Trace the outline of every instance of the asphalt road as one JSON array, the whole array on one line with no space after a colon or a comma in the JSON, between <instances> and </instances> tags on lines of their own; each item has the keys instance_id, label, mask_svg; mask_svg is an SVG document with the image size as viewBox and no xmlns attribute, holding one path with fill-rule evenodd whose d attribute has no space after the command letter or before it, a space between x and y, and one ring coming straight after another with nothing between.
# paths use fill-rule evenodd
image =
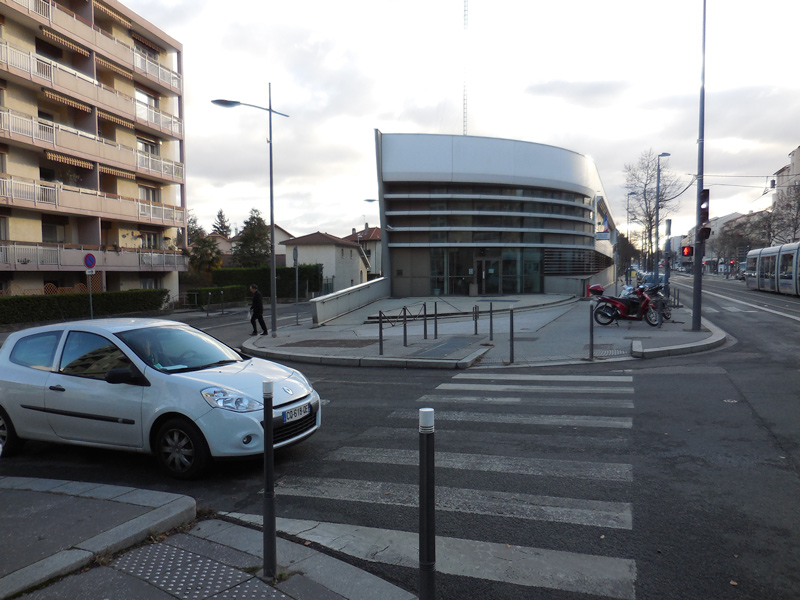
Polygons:
<instances>
[{"instance_id":1,"label":"asphalt road","mask_svg":"<svg viewBox=\"0 0 800 600\"><path fill-rule=\"evenodd\" d=\"M474 369L464 373L296 365L307 375L325 400L322 429L306 443L276 453L278 516L397 532L417 533L417 410L432 405L437 413L437 535L467 552L453 567L439 549L438 597L575 600L590 597L681 599L797 599L800 538L796 500L800 495L800 350L798 344L800 300L748 292L740 281L705 278L703 314L731 334L736 342L717 351L674 358L539 369ZM201 508L260 515L262 507L262 462L255 460L220 463L202 482L176 482L163 477L148 456L30 443L22 455L0 463L0 474L67 478L172 491L194 496ZM249 329L243 309L238 313L189 321L236 346ZM336 555L414 591L418 571L387 560L370 561L340 553ZM482 552L507 552L507 567L484 571L469 549L489 564ZM684 302L691 300L690 278L674 277ZM294 306L279 317L294 322Z\"/></svg>"}]
</instances>

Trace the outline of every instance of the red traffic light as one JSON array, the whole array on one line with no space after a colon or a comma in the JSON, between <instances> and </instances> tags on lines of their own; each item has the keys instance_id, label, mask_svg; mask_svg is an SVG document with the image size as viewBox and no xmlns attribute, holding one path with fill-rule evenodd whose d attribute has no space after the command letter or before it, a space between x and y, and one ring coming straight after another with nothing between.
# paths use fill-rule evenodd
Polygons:
<instances>
[{"instance_id":1,"label":"red traffic light","mask_svg":"<svg viewBox=\"0 0 800 600\"><path fill-rule=\"evenodd\" d=\"M693 256L694 252L694 248L691 246L684 246L682 247L681 248L681 252L682 256L687 257Z\"/></svg>"}]
</instances>

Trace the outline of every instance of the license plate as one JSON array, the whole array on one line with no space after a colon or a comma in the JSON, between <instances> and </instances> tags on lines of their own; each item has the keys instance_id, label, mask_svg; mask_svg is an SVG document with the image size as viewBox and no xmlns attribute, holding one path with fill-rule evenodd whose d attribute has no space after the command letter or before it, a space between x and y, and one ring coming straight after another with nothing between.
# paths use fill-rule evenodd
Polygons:
<instances>
[{"instance_id":1,"label":"license plate","mask_svg":"<svg viewBox=\"0 0 800 600\"><path fill-rule=\"evenodd\" d=\"M282 413L284 423L299 419L309 414L310 412L310 405L311 404L307 403L300 406L287 410Z\"/></svg>"}]
</instances>

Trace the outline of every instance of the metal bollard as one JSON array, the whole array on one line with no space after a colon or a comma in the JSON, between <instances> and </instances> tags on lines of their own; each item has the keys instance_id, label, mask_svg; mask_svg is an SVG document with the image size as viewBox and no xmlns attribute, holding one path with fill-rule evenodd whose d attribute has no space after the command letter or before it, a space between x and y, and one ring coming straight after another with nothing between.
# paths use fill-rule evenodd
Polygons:
<instances>
[{"instance_id":1,"label":"metal bollard","mask_svg":"<svg viewBox=\"0 0 800 600\"><path fill-rule=\"evenodd\" d=\"M438 302L434 302L434 339L438 339Z\"/></svg>"},{"instance_id":2,"label":"metal bollard","mask_svg":"<svg viewBox=\"0 0 800 600\"><path fill-rule=\"evenodd\" d=\"M379 310L379 355L382 356L383 354L383 312Z\"/></svg>"},{"instance_id":3,"label":"metal bollard","mask_svg":"<svg viewBox=\"0 0 800 600\"><path fill-rule=\"evenodd\" d=\"M404 306L402 310L403 312L403 333L404 347L407 347L408 343L407 334L407 310L405 306Z\"/></svg>"},{"instance_id":4,"label":"metal bollard","mask_svg":"<svg viewBox=\"0 0 800 600\"><path fill-rule=\"evenodd\" d=\"M590 299L589 304L589 326L589 360L592 361L594 360L594 354L593 350L594 338L593 334L594 332L594 323L593 316L594 304Z\"/></svg>"},{"instance_id":5,"label":"metal bollard","mask_svg":"<svg viewBox=\"0 0 800 600\"><path fill-rule=\"evenodd\" d=\"M427 315L427 307L426 303L423 303L423 327L424 339L427 340L428 338Z\"/></svg>"},{"instance_id":6,"label":"metal bollard","mask_svg":"<svg viewBox=\"0 0 800 600\"><path fill-rule=\"evenodd\" d=\"M434 408L424 408L419 410L420 485L419 490L419 565L420 569L419 578L419 600L435 600L435 563L436 559L435 544L435 485Z\"/></svg>"},{"instance_id":7,"label":"metal bollard","mask_svg":"<svg viewBox=\"0 0 800 600\"><path fill-rule=\"evenodd\" d=\"M207 317L209 316L209 312L211 303L211 292L208 293L207 312Z\"/></svg>"},{"instance_id":8,"label":"metal bollard","mask_svg":"<svg viewBox=\"0 0 800 600\"><path fill-rule=\"evenodd\" d=\"M220 290L221 300L221 314L224 314L224 290Z\"/></svg>"},{"instance_id":9,"label":"metal bollard","mask_svg":"<svg viewBox=\"0 0 800 600\"><path fill-rule=\"evenodd\" d=\"M514 362L514 323L513 308L509 308L510 324L510 363L513 364Z\"/></svg>"},{"instance_id":10,"label":"metal bollard","mask_svg":"<svg viewBox=\"0 0 800 600\"><path fill-rule=\"evenodd\" d=\"M273 420L273 381L264 381L262 385L264 406L263 410L264 432L264 487L263 510L263 577L274 579L277 573L276 512L275 508L274 473L274 443Z\"/></svg>"},{"instance_id":11,"label":"metal bollard","mask_svg":"<svg viewBox=\"0 0 800 600\"><path fill-rule=\"evenodd\" d=\"M474 335L478 335L478 325L479 313L479 309L477 305L476 304L473 308L474 331Z\"/></svg>"},{"instance_id":12,"label":"metal bollard","mask_svg":"<svg viewBox=\"0 0 800 600\"><path fill-rule=\"evenodd\" d=\"M490 302L489 321L489 331L490 333L489 337L490 341L493 341L493 304L494 303Z\"/></svg>"}]
</instances>

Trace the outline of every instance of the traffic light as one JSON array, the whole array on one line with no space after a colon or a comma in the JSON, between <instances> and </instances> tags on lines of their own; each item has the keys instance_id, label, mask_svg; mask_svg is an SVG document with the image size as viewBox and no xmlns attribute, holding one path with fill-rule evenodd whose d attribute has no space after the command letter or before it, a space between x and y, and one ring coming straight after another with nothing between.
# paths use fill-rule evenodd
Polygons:
<instances>
[{"instance_id":1,"label":"traffic light","mask_svg":"<svg viewBox=\"0 0 800 600\"><path fill-rule=\"evenodd\" d=\"M681 249L681 255L685 257L690 257L694 255L694 250L693 246L682 246Z\"/></svg>"},{"instance_id":2,"label":"traffic light","mask_svg":"<svg viewBox=\"0 0 800 600\"><path fill-rule=\"evenodd\" d=\"M709 210L709 190L705 189L701 191L700 204L700 214L699 223L700 227L698 231L697 238L697 242L703 242L709 238L711 234L711 228L707 225L710 219Z\"/></svg>"}]
</instances>

